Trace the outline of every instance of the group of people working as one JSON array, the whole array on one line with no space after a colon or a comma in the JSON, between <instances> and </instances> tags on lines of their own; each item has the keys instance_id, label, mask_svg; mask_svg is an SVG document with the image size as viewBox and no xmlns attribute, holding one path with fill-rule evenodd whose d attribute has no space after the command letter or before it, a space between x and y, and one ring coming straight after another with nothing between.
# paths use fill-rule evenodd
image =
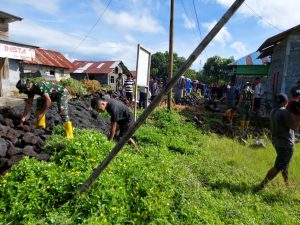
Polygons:
<instances>
[{"instance_id":1,"label":"group of people working","mask_svg":"<svg viewBox=\"0 0 300 225\"><path fill-rule=\"evenodd\" d=\"M270 112L270 125L272 136L272 143L276 151L277 155L274 166L268 171L266 176L263 180L257 187L258 191L262 189L281 171L286 185L289 185L288 173L288 169L295 147L295 139L294 130L300 126L300 80L295 88L291 89L292 98L289 100L286 94L278 94L275 98L276 107ZM68 92L63 86L49 82L33 82L27 79L20 79L16 85L20 93L24 93L28 95L25 108L20 119L21 124L25 122L28 114L31 110L33 104L34 96L38 95L36 111L35 115L37 119L36 127L46 128L45 114L53 101L57 102L58 110L64 124L65 133L67 138L73 138L73 128L68 113ZM111 117L111 127L110 134L108 138L111 141L123 137L129 128L134 122L132 113L128 107L120 101L106 97L94 98L91 102L91 107L99 112L107 111ZM243 116L241 123L244 128L249 125L249 112L251 108L259 109L260 101L254 97L261 97L260 95L256 95L255 86L252 90L250 83L246 83L243 92L238 101L237 107L241 107ZM135 148L137 152L141 152L134 141L131 137L128 142ZM225 113L231 123L233 118L231 113ZM232 106L230 109L233 113L237 110L236 106ZM117 125L119 128L119 135L116 135Z\"/></svg>"},{"instance_id":2,"label":"group of people working","mask_svg":"<svg viewBox=\"0 0 300 225\"><path fill-rule=\"evenodd\" d=\"M66 138L73 138L73 130L72 123L70 120L68 110L68 91L62 86L58 84L53 83L44 81L38 82L33 82L28 79L22 79L17 82L16 86L19 90L20 94L21 93L27 94L28 98L26 101L25 109L21 115L20 122L22 125L26 120L28 115L31 110L33 104L34 96L37 95L41 96L37 99L35 116L37 120L36 125L37 128L46 128L46 113L52 102L57 102L58 111L62 119L64 126ZM91 107L99 112L103 112L106 110L111 117L111 128L110 133L108 138L110 141L114 140L118 140L125 135L126 132L133 123L134 121L132 113L128 107L120 101L104 97L102 98L96 98L92 99L91 103ZM131 137L128 142L139 152L139 150L136 144ZM117 126L119 127L119 134L116 136Z\"/></svg>"}]
</instances>

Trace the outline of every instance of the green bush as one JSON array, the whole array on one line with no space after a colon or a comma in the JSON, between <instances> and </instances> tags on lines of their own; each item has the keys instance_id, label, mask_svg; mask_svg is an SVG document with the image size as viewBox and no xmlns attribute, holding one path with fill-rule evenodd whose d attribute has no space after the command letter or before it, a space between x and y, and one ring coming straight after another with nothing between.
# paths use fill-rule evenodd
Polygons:
<instances>
[{"instance_id":1,"label":"green bush","mask_svg":"<svg viewBox=\"0 0 300 225\"><path fill-rule=\"evenodd\" d=\"M91 80L85 79L81 81L81 82L85 88L89 93L93 93L99 91L101 89L100 82L96 80Z\"/></svg>"},{"instance_id":2,"label":"green bush","mask_svg":"<svg viewBox=\"0 0 300 225\"><path fill-rule=\"evenodd\" d=\"M75 129L75 138L70 140L63 137L63 130L61 126L55 128L53 137L47 143L44 150L52 154L49 162L41 162L33 158L26 158L17 165L13 166L9 172L0 177L0 224L161 224L299 224L299 205L300 191L296 189L284 189L280 176L263 192L257 193L253 191L253 186L261 180L267 170L273 163L275 155L274 150L270 144L268 148L260 151L251 149L233 140L212 135L205 135L190 123L182 123L181 117L176 113L170 113L165 110L156 110L147 121L136 133L135 138L143 153L139 155L127 144L85 194L76 195L78 189L110 151L114 144L108 141L104 135L92 130L81 130ZM300 184L300 169L294 162L291 166L291 178L296 186ZM298 162L300 155L296 150L294 160Z\"/></svg>"},{"instance_id":3,"label":"green bush","mask_svg":"<svg viewBox=\"0 0 300 225\"><path fill-rule=\"evenodd\" d=\"M87 94L87 90L86 89L82 83L72 78L68 78L70 79L65 79L60 81L59 83L67 89L70 95L82 95Z\"/></svg>"}]
</instances>

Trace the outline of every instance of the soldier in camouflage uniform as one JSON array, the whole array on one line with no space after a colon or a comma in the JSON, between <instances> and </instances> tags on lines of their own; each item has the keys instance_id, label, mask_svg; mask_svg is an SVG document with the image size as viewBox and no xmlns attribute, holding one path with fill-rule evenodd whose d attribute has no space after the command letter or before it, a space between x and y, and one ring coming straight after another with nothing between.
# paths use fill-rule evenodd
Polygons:
<instances>
[{"instance_id":1,"label":"soldier in camouflage uniform","mask_svg":"<svg viewBox=\"0 0 300 225\"><path fill-rule=\"evenodd\" d=\"M52 101L57 102L58 110L64 123L64 127L66 132L66 136L69 138L73 138L72 124L69 118L68 111L68 91L63 86L49 82L32 82L27 79L21 79L16 86L19 90L20 93L24 93L28 95L24 112L21 118L21 123L23 123L26 119L27 114L31 111L32 103L33 103L34 95L40 95L41 97L37 99L37 107L36 111L37 123L37 127L46 128L45 118L45 114L47 110L50 106Z\"/></svg>"},{"instance_id":2,"label":"soldier in camouflage uniform","mask_svg":"<svg viewBox=\"0 0 300 225\"><path fill-rule=\"evenodd\" d=\"M241 117L242 115L241 125L241 129L244 130L248 129L250 121L250 115L253 98L253 94L254 92L251 87L251 84L248 82L245 83L244 89L240 96L238 104L238 108L240 109Z\"/></svg>"}]
</instances>

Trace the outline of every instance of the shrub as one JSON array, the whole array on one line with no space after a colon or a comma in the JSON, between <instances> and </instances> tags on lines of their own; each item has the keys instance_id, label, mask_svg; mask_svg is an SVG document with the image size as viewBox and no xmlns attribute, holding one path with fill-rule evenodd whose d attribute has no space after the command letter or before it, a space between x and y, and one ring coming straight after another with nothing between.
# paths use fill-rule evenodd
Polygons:
<instances>
[{"instance_id":1,"label":"shrub","mask_svg":"<svg viewBox=\"0 0 300 225\"><path fill-rule=\"evenodd\" d=\"M70 79L61 80L60 83L62 85L69 91L69 94L74 95L82 95L87 94L87 90L86 89L81 82L78 81L72 78L68 78Z\"/></svg>"},{"instance_id":2,"label":"shrub","mask_svg":"<svg viewBox=\"0 0 300 225\"><path fill-rule=\"evenodd\" d=\"M100 84L100 82L96 80L91 80L85 79L81 81L81 82L88 92L93 93L99 91L101 87Z\"/></svg>"},{"instance_id":3,"label":"shrub","mask_svg":"<svg viewBox=\"0 0 300 225\"><path fill-rule=\"evenodd\" d=\"M214 135L205 135L190 123L182 122L182 118L176 113L170 113L166 110L156 110L142 127L135 133L135 138L143 154L135 154L128 144L123 149L94 183L87 192L81 195L74 195L80 186L106 156L113 146L104 135L94 130L74 130L74 139L63 139L63 126L56 127L52 137L45 146L44 150L51 153L50 161L43 162L27 157L18 164L13 166L9 172L4 175L0 176L0 224L62 224L66 225L81 224L299 224L299 199L300 193L298 188L284 190L282 180L278 177L265 191L257 193L252 191L253 186L264 176L268 168L273 163L275 156L274 149L270 147L263 151L254 151L236 141ZM299 165L293 163L291 177L295 184L299 186ZM295 162L299 161L299 153L295 151Z\"/></svg>"},{"instance_id":4,"label":"shrub","mask_svg":"<svg viewBox=\"0 0 300 225\"><path fill-rule=\"evenodd\" d=\"M36 82L41 82L46 81L44 77L32 77L28 78L30 81L35 83Z\"/></svg>"}]
</instances>

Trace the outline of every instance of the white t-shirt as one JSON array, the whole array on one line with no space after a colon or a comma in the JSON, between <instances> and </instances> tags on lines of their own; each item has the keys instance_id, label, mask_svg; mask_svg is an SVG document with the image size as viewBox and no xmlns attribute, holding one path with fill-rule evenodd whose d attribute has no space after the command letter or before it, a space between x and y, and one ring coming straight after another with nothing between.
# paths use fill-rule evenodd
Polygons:
<instances>
[{"instance_id":1,"label":"white t-shirt","mask_svg":"<svg viewBox=\"0 0 300 225\"><path fill-rule=\"evenodd\" d=\"M254 98L261 98L263 96L264 92L262 85L262 83L257 83L259 84L255 85L254 90L254 95L253 93Z\"/></svg>"}]
</instances>

